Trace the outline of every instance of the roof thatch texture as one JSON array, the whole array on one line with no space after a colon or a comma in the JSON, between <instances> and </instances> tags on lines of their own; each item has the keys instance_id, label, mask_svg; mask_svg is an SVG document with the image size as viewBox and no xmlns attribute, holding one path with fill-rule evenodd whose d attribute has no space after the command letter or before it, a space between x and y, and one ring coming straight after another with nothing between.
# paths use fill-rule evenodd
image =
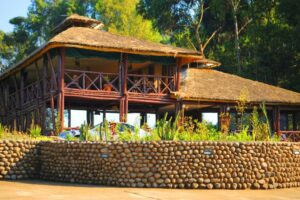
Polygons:
<instances>
[{"instance_id":1,"label":"roof thatch texture","mask_svg":"<svg viewBox=\"0 0 300 200\"><path fill-rule=\"evenodd\" d=\"M255 81L247 79L234 75L229 74L211 69L200 69L190 68L183 72L181 82L179 96L184 99L189 100L210 101L214 101L235 102L239 100L241 93L246 92L248 95L248 101L252 103L259 103L264 102L272 104L300 104L300 94L292 91Z\"/></svg>"},{"instance_id":2,"label":"roof thatch texture","mask_svg":"<svg viewBox=\"0 0 300 200\"><path fill-rule=\"evenodd\" d=\"M103 23L99 21L98 20L83 16L81 16L77 14L72 14L64 20L51 31L56 34L72 26L90 27L95 26Z\"/></svg>"},{"instance_id":3,"label":"roof thatch texture","mask_svg":"<svg viewBox=\"0 0 300 200\"><path fill-rule=\"evenodd\" d=\"M151 42L131 37L114 34L104 31L80 27L72 27L68 29L57 35L48 42L51 43L56 43L72 45L78 45L90 47L95 47L101 49L112 50L122 52L143 53L147 56L147 53L157 53L162 55L162 56L166 55L173 56L188 55L201 57L198 51L175 47L169 45L165 45L158 43Z\"/></svg>"},{"instance_id":4,"label":"roof thatch texture","mask_svg":"<svg viewBox=\"0 0 300 200\"><path fill-rule=\"evenodd\" d=\"M7 69L3 72L0 72L0 79L5 77L10 72L19 68L19 67L23 67L32 62L32 60L38 57L43 53L53 48L64 47L68 47L88 49L92 50L110 52L122 52L127 53L144 55L167 56L189 58L187 59L196 60L203 59L203 57L198 51L181 48L176 47L148 41L142 40L136 38L114 34L96 29L84 27L71 27L55 36L48 42L43 45L38 49L33 52L27 57L15 65Z\"/></svg>"}]
</instances>

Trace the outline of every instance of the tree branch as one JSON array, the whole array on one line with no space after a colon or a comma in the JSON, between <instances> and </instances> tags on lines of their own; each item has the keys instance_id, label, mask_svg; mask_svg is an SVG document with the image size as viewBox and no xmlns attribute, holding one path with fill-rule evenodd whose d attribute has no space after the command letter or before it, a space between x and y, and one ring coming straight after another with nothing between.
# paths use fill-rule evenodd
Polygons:
<instances>
[{"instance_id":1,"label":"tree branch","mask_svg":"<svg viewBox=\"0 0 300 200\"><path fill-rule=\"evenodd\" d=\"M252 17L251 19L250 19L242 26L238 32L239 35L247 26L247 25L253 21Z\"/></svg>"},{"instance_id":2,"label":"tree branch","mask_svg":"<svg viewBox=\"0 0 300 200\"><path fill-rule=\"evenodd\" d=\"M221 25L218 29L216 29L206 41L204 45L202 46L203 50L205 49L208 44L215 35L222 27Z\"/></svg>"}]
</instances>

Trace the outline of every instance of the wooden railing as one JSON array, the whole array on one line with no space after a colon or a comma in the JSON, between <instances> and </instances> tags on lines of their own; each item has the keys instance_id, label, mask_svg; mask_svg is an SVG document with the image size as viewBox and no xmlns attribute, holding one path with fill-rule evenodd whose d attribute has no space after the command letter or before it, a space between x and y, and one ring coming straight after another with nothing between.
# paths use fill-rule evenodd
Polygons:
<instances>
[{"instance_id":1,"label":"wooden railing","mask_svg":"<svg viewBox=\"0 0 300 200\"><path fill-rule=\"evenodd\" d=\"M280 131L280 134L281 138L283 141L287 141L300 142L300 130L296 131Z\"/></svg>"},{"instance_id":2,"label":"wooden railing","mask_svg":"<svg viewBox=\"0 0 300 200\"><path fill-rule=\"evenodd\" d=\"M165 76L145 75L129 74L127 78L127 84L128 92L131 93L149 94L164 95L169 94L173 91L175 91L175 84L174 77L172 76Z\"/></svg>"},{"instance_id":3,"label":"wooden railing","mask_svg":"<svg viewBox=\"0 0 300 200\"><path fill-rule=\"evenodd\" d=\"M13 93L8 96L8 106L9 110L12 110L16 108L17 106L17 96L16 92Z\"/></svg>"},{"instance_id":4,"label":"wooden railing","mask_svg":"<svg viewBox=\"0 0 300 200\"><path fill-rule=\"evenodd\" d=\"M38 82L35 82L29 85L24 88L24 102L21 102L24 104L29 103L36 100L37 99L42 97L42 81Z\"/></svg>"},{"instance_id":5,"label":"wooden railing","mask_svg":"<svg viewBox=\"0 0 300 200\"><path fill-rule=\"evenodd\" d=\"M98 72L86 71L74 70L66 69L65 72L65 88L76 89L90 90L107 91L112 91L119 92L119 75L116 73L106 73Z\"/></svg>"}]
</instances>

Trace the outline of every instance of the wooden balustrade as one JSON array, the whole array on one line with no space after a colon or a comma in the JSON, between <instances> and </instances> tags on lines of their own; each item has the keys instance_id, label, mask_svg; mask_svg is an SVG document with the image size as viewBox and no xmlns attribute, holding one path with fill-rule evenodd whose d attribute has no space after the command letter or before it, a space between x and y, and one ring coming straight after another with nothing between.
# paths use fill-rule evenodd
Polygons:
<instances>
[{"instance_id":1,"label":"wooden balustrade","mask_svg":"<svg viewBox=\"0 0 300 200\"><path fill-rule=\"evenodd\" d=\"M172 76L165 76L145 75L129 74L127 78L128 90L129 93L153 94L160 95L167 95L171 93L173 91L175 91L175 86L174 77Z\"/></svg>"},{"instance_id":2,"label":"wooden balustrade","mask_svg":"<svg viewBox=\"0 0 300 200\"><path fill-rule=\"evenodd\" d=\"M287 141L300 142L300 130L297 131L293 130L291 131L280 131L279 134L281 137L283 141Z\"/></svg>"},{"instance_id":3,"label":"wooden balustrade","mask_svg":"<svg viewBox=\"0 0 300 200\"><path fill-rule=\"evenodd\" d=\"M65 88L76 89L88 90L109 91L119 92L119 74L117 73L106 73L98 72L86 71L74 70L66 69L65 72Z\"/></svg>"},{"instance_id":4,"label":"wooden balustrade","mask_svg":"<svg viewBox=\"0 0 300 200\"><path fill-rule=\"evenodd\" d=\"M75 70L65 69L65 88L70 89L90 90L105 91L109 91L120 92L120 78L118 73L107 73L87 71ZM147 75L129 74L127 77L127 92L133 94L146 94L163 95L167 95L174 91L175 91L175 82L173 76L163 76Z\"/></svg>"},{"instance_id":5,"label":"wooden balustrade","mask_svg":"<svg viewBox=\"0 0 300 200\"><path fill-rule=\"evenodd\" d=\"M32 102L42 97L42 81L36 82L35 82L29 85L24 88L24 102L21 102L24 104Z\"/></svg>"}]
</instances>

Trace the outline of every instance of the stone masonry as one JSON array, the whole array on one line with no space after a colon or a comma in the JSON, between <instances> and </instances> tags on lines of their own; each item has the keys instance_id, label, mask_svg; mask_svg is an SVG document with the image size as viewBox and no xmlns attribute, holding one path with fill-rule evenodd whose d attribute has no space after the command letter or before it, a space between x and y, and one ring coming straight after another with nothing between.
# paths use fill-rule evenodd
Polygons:
<instances>
[{"instance_id":1,"label":"stone masonry","mask_svg":"<svg viewBox=\"0 0 300 200\"><path fill-rule=\"evenodd\" d=\"M74 183L82 183L129 187L177 188L224 189L268 189L294 187L300 187L300 144L294 143L279 143L263 142L249 143L227 142L165 142L117 142L107 143L85 142L40 142L39 145L33 144L28 145L30 156L20 162L14 160L17 156L13 147L20 146L20 142L0 142L0 148L5 149L0 151L0 170L1 178L11 179L36 177L37 172L41 180L58 181ZM12 164L6 164L13 160Z\"/></svg>"}]
</instances>

